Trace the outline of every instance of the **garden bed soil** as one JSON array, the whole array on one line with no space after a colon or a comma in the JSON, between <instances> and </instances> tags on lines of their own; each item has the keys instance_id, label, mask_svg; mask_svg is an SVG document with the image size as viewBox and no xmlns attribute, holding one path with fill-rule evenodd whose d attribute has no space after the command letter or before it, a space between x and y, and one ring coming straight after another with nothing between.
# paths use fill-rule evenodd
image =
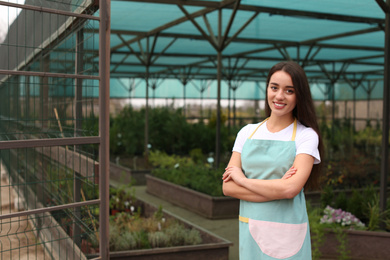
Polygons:
<instances>
[{"instance_id":1,"label":"garden bed soil","mask_svg":"<svg viewBox=\"0 0 390 260\"><path fill-rule=\"evenodd\" d=\"M164 199L176 205L180 206L200 215L210 219L218 219L237 218L239 210L239 200L231 197L216 197L205 194L161 179L148 174L146 177L146 191L151 194Z\"/></svg>"},{"instance_id":2,"label":"garden bed soil","mask_svg":"<svg viewBox=\"0 0 390 260\"><path fill-rule=\"evenodd\" d=\"M350 260L379 260L390 259L390 232L359 231L355 230L344 230L347 234L347 249L348 255ZM320 249L322 254L321 259L339 259L340 254L341 253L337 252L339 244L336 235L333 231L329 231L325 234L324 243Z\"/></svg>"},{"instance_id":3,"label":"garden bed soil","mask_svg":"<svg viewBox=\"0 0 390 260\"><path fill-rule=\"evenodd\" d=\"M184 259L189 260L197 260L206 258L216 260L229 260L229 247L232 246L232 243L214 234L179 217L164 210L163 211L165 219L172 218L177 220L187 228L193 228L199 231L202 239L202 243L198 245L179 246L173 247L148 249L132 250L114 252L110 252L110 259L120 260L124 259L145 260L180 260ZM142 215L146 217L152 216L157 211L156 207L138 199L137 204L141 205L142 211ZM93 258L98 257L97 253L86 256L89 258Z\"/></svg>"}]
</instances>

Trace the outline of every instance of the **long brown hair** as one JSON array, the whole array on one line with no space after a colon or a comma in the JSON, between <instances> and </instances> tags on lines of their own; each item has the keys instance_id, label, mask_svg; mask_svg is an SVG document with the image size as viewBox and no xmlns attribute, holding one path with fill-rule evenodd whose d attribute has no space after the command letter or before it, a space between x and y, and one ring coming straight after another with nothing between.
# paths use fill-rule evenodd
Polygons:
<instances>
[{"instance_id":1,"label":"long brown hair","mask_svg":"<svg viewBox=\"0 0 390 260\"><path fill-rule=\"evenodd\" d=\"M296 106L293 110L293 116L302 124L307 127L311 127L318 135L319 139L318 147L321 158L321 162L323 162L322 153L323 155L323 144L318 124L314 106L309 85L306 74L300 65L291 61L287 61L285 62L280 62L272 67L269 72L266 83L267 89L271 76L278 71L283 71L289 74L292 80L296 95ZM320 188L319 185L320 174L321 174L322 163L313 165L313 168L309 178L305 185L305 188L316 189ZM268 102L265 102L265 111L268 117L272 113ZM266 93L266 100L268 98Z\"/></svg>"}]
</instances>

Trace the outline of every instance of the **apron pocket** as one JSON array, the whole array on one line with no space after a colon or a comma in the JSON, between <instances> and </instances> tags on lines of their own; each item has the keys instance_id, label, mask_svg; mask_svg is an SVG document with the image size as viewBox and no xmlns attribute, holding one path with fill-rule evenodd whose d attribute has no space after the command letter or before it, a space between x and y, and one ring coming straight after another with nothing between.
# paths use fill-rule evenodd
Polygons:
<instances>
[{"instance_id":1,"label":"apron pocket","mask_svg":"<svg viewBox=\"0 0 390 260\"><path fill-rule=\"evenodd\" d=\"M257 220L249 219L249 230L253 238L256 242L262 251L264 253L270 256L278 259L282 259L290 257L296 254L301 249L305 239L307 231L307 223L297 224L289 224Z\"/></svg>"}]
</instances>

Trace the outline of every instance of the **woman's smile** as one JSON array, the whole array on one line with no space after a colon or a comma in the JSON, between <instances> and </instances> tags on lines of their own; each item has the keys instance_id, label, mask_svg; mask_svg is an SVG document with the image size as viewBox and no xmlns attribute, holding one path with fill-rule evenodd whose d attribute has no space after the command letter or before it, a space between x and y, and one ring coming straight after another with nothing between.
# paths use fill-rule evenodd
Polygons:
<instances>
[{"instance_id":1,"label":"woman's smile","mask_svg":"<svg viewBox=\"0 0 390 260\"><path fill-rule=\"evenodd\" d=\"M287 105L283 103L280 103L274 102L274 105L276 109L281 109L285 107Z\"/></svg>"}]
</instances>

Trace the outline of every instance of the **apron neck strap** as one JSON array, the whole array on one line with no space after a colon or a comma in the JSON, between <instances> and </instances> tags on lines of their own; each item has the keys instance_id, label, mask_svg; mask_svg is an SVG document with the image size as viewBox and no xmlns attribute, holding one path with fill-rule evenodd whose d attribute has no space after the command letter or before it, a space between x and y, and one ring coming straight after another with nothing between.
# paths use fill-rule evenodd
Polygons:
<instances>
[{"instance_id":1,"label":"apron neck strap","mask_svg":"<svg viewBox=\"0 0 390 260\"><path fill-rule=\"evenodd\" d=\"M294 125L293 132L292 136L291 141L295 141L296 134L297 128L297 120L295 117L294 121ZM266 122L269 118L267 118L261 122L256 128L253 132L248 138L249 139L251 139L254 134L262 124Z\"/></svg>"},{"instance_id":2,"label":"apron neck strap","mask_svg":"<svg viewBox=\"0 0 390 260\"><path fill-rule=\"evenodd\" d=\"M297 120L295 117L294 121L294 125L293 132L292 136L291 141L295 141L296 134L297 128Z\"/></svg>"}]
</instances>

